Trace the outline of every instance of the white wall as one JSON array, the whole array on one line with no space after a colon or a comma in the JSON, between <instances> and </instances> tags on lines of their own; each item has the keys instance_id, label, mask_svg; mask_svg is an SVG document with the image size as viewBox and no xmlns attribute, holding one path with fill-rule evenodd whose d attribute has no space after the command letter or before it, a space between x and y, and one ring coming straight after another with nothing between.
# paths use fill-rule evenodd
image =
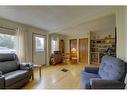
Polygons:
<instances>
[{"instance_id":1,"label":"white wall","mask_svg":"<svg viewBox=\"0 0 127 95\"><path fill-rule=\"evenodd\" d=\"M115 11L116 18L116 22L117 34L117 57L118 57L126 61L127 61L127 26L126 28L127 24L127 7L117 7ZM69 52L69 41L68 40L72 38L77 38L84 37L84 38L88 36L89 35L80 35L82 36L78 35L72 35L70 36L65 40L66 44L65 48L66 46L66 52ZM105 30L104 32L106 33Z\"/></svg>"},{"instance_id":2,"label":"white wall","mask_svg":"<svg viewBox=\"0 0 127 95\"><path fill-rule=\"evenodd\" d=\"M124 7L119 7L118 9L117 7L116 16L116 20L117 34L117 57L118 57L124 60L126 59L125 56L125 48L126 50L125 43L125 12Z\"/></svg>"},{"instance_id":3,"label":"white wall","mask_svg":"<svg viewBox=\"0 0 127 95\"><path fill-rule=\"evenodd\" d=\"M46 36L46 56L45 54L46 58L45 56L46 59L45 60L48 66L49 59L48 54L48 48L50 46L47 47L48 42L47 44L48 37L48 33L40 29L39 29L32 27L27 27L28 31L28 39L29 43L28 41L29 45L28 44L29 48L29 51L30 61L32 61L32 51L33 53L32 46L32 33L35 33L40 34Z\"/></svg>"},{"instance_id":4,"label":"white wall","mask_svg":"<svg viewBox=\"0 0 127 95\"><path fill-rule=\"evenodd\" d=\"M90 29L89 31L85 31L85 29L81 31L76 31L78 32L82 32L80 33L79 34L74 32L75 33L71 33L71 35L68 35L65 40L65 51L68 52L69 52L69 40L72 39L77 39L77 41L82 38L89 38L90 33L89 35ZM109 35L114 35L111 37L114 37L115 26L115 23L113 23L114 25L111 25L114 27L111 27L104 29L100 31L94 31L92 32L96 32L97 35L101 35L99 37L100 39L105 37ZM105 26L106 26L106 25L105 24ZM88 25L88 27L89 27L89 26ZM75 28L76 28L76 27L75 26ZM86 28L87 28L87 27L86 26ZM72 32L73 32L73 31L72 30ZM83 31L84 31L84 32L83 33Z\"/></svg>"},{"instance_id":5,"label":"white wall","mask_svg":"<svg viewBox=\"0 0 127 95\"><path fill-rule=\"evenodd\" d=\"M104 39L104 38L109 36L110 34L111 38L115 38L115 24L114 27L111 29L100 31L92 31L90 32L95 34L93 35L91 35L91 39L92 37L92 36L97 38L98 39Z\"/></svg>"},{"instance_id":6,"label":"white wall","mask_svg":"<svg viewBox=\"0 0 127 95\"><path fill-rule=\"evenodd\" d=\"M86 33L85 35L72 35L72 36L68 36L68 37L66 37L66 39L64 40L65 41L65 52L69 53L70 52L70 48L69 48L70 46L69 46L69 41L70 41L70 39L77 39L77 50L79 50L79 39L81 39L81 38L88 38L88 59L89 59L89 51L90 51L90 42L89 42L90 41L90 31L89 32L85 32ZM100 32L96 31L96 34L99 35L99 39L107 37L108 35L112 35L112 37L114 37L114 29L110 29L105 31L105 32L101 31ZM79 53L77 53L78 59L79 59ZM90 62L88 61L88 62ZM78 60L79 61L79 60ZM89 63L88 64L89 64Z\"/></svg>"},{"instance_id":7,"label":"white wall","mask_svg":"<svg viewBox=\"0 0 127 95\"><path fill-rule=\"evenodd\" d=\"M36 33L41 34L46 36L46 47L47 45L46 50L46 60L45 58L47 66L49 63L49 46L48 42L49 40L49 36L48 32L45 31L41 29L38 29L38 28L27 25L22 24L8 20L0 18L0 26L7 27L7 28L16 29L20 26L22 26L24 29L25 27L25 29L27 33L27 39L28 43L27 41L28 45L28 55L26 56L30 56L29 57L28 61L31 62L32 62L32 33Z\"/></svg>"},{"instance_id":8,"label":"white wall","mask_svg":"<svg viewBox=\"0 0 127 95\"><path fill-rule=\"evenodd\" d=\"M127 63L127 7L124 8L125 14L125 21L124 19L125 23L124 21L125 27L125 36L124 34L125 40L125 59ZM126 87L127 87L127 86L126 85Z\"/></svg>"},{"instance_id":9,"label":"white wall","mask_svg":"<svg viewBox=\"0 0 127 95\"><path fill-rule=\"evenodd\" d=\"M126 38L127 32L126 33L127 29L127 17L126 19L127 15L127 7L118 7L115 9L116 15L116 19L117 35L117 53L118 57L122 59L127 61L127 48L126 50L127 44L127 36ZM43 30L36 28L26 25L25 25L11 21L0 18L0 26L9 27L15 29L19 26L21 25L25 27L26 28L27 28L28 37L29 47L29 52L30 60L32 60L32 45L31 47L32 43L31 45L32 41L32 33L34 32L41 33L45 35L46 35L47 39L47 51L46 50L47 54L46 52L47 56L46 54L47 61L48 63L50 51L50 44L48 44L51 41L49 40L50 38L48 34L48 33ZM65 51L68 52L69 52L69 39L75 38L79 39L77 38L84 38L90 36L86 34L81 34L79 35L75 34L68 37L64 37L66 38L65 41ZM90 32L88 31L84 30L84 32L87 31L85 32ZM113 12L115 11L111 12L109 13L115 13ZM69 30L68 32L70 32Z\"/></svg>"},{"instance_id":10,"label":"white wall","mask_svg":"<svg viewBox=\"0 0 127 95\"><path fill-rule=\"evenodd\" d=\"M125 31L125 36L124 34L125 40L125 60L127 63L127 7L124 7L125 14L124 12L125 16L124 15L125 19L124 21L126 22L124 22L125 26L124 25L125 29L124 27ZM127 74L126 73L125 83L127 84L127 78ZM125 89L126 88L127 90L127 85L126 85Z\"/></svg>"},{"instance_id":11,"label":"white wall","mask_svg":"<svg viewBox=\"0 0 127 95\"><path fill-rule=\"evenodd\" d=\"M64 41L66 42L65 45L66 49L64 50L67 52L69 52L69 39L73 39L88 38L89 36L89 32L92 31L100 33L98 34L101 35L100 38L106 36L104 35L113 34L113 32L115 28L116 20L114 12L112 13L105 16L101 16L97 18L87 22L82 23L74 27L71 27L60 32L59 33L67 35L67 39Z\"/></svg>"},{"instance_id":12,"label":"white wall","mask_svg":"<svg viewBox=\"0 0 127 95\"><path fill-rule=\"evenodd\" d=\"M77 35L73 35L65 36L64 42L65 44L65 53L70 53L70 46L68 45L70 45L69 41L71 40L69 39L77 39L77 51L79 50L79 39L84 38L89 38L89 32L85 31L87 32L85 32L82 34ZM79 62L79 52L77 52L77 58L78 59L77 62Z\"/></svg>"},{"instance_id":13,"label":"white wall","mask_svg":"<svg viewBox=\"0 0 127 95\"><path fill-rule=\"evenodd\" d=\"M65 52L69 53L70 52L69 49L69 40L72 39L77 39L77 41L82 38L88 38L89 34L89 31L85 31L84 29L84 33L80 34L74 34L66 36L64 42L65 40ZM79 32L81 31L76 31ZM78 46L77 45L77 47L78 47Z\"/></svg>"},{"instance_id":14,"label":"white wall","mask_svg":"<svg viewBox=\"0 0 127 95\"><path fill-rule=\"evenodd\" d=\"M69 40L72 39L77 39L77 48L79 51L79 39L84 38L88 38L88 41L89 41L90 36L90 31L93 30L91 31L96 32L97 35L100 35L99 38L100 36L100 39L105 37L106 36L110 35L108 34L113 35L114 38L115 25L116 21L115 23L115 16L113 15L109 16L111 15L107 16L107 17L105 16L103 17L99 19L99 18L95 20L91 21L87 23L88 22L79 25L76 27L70 28L67 30L63 32L69 32L65 34L68 34L65 40L65 52L69 53L70 52L69 49ZM89 58L89 54L90 48L89 48L90 46L90 42L89 42L88 43L88 60ZM77 54L78 56L79 59L79 54Z\"/></svg>"},{"instance_id":15,"label":"white wall","mask_svg":"<svg viewBox=\"0 0 127 95\"><path fill-rule=\"evenodd\" d=\"M110 20L112 24L109 25L109 26L113 25L112 26L113 28L115 24L116 25L117 31L117 57L121 58L122 59L127 61L127 47L126 49L127 45L127 26L126 28L127 24L127 7L117 7L115 10L115 14L116 18L114 19L116 20L115 22L113 18L113 20ZM89 37L89 34L88 33L90 30L88 31L85 30L85 28L83 28L84 30L84 32L83 31L82 29L81 33L82 32L84 33L87 32L86 34L81 34L75 33L77 34L72 33L68 33L72 35L70 36L68 36L65 42L67 43L65 44L66 50L65 48L66 52L69 52L69 39L73 39L75 38L77 39L85 37ZM111 27L108 29L110 30L104 29L106 30L102 30L100 31L104 33L103 35L107 34L106 33L110 33L112 31L114 31L114 27L113 30ZM79 25L78 27L80 28L75 29L77 28L75 26L74 29L69 29L69 31L67 30L64 32L68 31L66 32L71 32L71 30L74 30L76 32L80 32L80 31L77 30L81 30ZM105 23L105 27L107 24L109 23ZM114 14L114 11L111 13ZM106 31L110 31L108 32Z\"/></svg>"}]
</instances>

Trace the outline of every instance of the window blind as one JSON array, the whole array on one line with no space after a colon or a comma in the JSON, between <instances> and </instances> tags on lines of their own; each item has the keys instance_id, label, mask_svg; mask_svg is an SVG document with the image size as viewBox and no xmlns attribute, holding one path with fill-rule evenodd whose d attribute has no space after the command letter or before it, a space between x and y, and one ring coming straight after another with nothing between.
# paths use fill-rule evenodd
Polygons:
<instances>
[{"instance_id":1,"label":"window blind","mask_svg":"<svg viewBox=\"0 0 127 95\"><path fill-rule=\"evenodd\" d=\"M8 28L4 27L0 27L0 33L5 34L11 35L15 35L16 31L15 29Z\"/></svg>"}]
</instances>

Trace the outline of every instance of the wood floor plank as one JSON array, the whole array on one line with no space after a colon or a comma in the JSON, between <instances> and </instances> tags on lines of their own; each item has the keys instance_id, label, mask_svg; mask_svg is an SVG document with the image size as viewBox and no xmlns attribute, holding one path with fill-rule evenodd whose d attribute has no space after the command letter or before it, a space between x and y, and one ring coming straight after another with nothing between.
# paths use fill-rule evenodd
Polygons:
<instances>
[{"instance_id":1,"label":"wood floor plank","mask_svg":"<svg viewBox=\"0 0 127 95\"><path fill-rule=\"evenodd\" d=\"M30 82L23 87L23 89L80 89L80 73L82 69L83 71L84 65L80 64L62 64L54 66L42 67L42 76L41 80L39 77L39 73L38 70L36 70L34 71L35 77L35 79L30 81ZM64 72L60 70L64 68L70 70L66 72Z\"/></svg>"}]
</instances>

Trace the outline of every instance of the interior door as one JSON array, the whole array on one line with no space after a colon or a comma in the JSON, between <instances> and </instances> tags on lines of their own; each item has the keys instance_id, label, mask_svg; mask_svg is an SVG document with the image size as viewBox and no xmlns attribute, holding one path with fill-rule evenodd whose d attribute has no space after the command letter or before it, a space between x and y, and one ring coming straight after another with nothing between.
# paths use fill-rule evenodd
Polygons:
<instances>
[{"instance_id":1,"label":"interior door","mask_svg":"<svg viewBox=\"0 0 127 95\"><path fill-rule=\"evenodd\" d=\"M37 34L33 34L33 63L36 64L41 65L45 65L46 63L45 59L46 61L46 57L44 56L46 56L45 52L46 54L45 49L45 38L46 40L45 36Z\"/></svg>"},{"instance_id":2,"label":"interior door","mask_svg":"<svg viewBox=\"0 0 127 95\"><path fill-rule=\"evenodd\" d=\"M88 64L88 39L86 38L82 38L84 39L79 39L79 60L81 63Z\"/></svg>"}]
</instances>

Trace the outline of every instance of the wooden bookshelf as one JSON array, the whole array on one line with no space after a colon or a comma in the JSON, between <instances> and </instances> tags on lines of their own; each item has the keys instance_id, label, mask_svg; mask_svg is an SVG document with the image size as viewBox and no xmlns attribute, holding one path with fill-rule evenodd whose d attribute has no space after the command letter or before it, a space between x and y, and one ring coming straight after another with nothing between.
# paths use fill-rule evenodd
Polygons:
<instances>
[{"instance_id":1,"label":"wooden bookshelf","mask_svg":"<svg viewBox=\"0 0 127 95\"><path fill-rule=\"evenodd\" d=\"M65 50L64 40L60 40L59 43L59 47L60 51L62 54L65 53L64 48Z\"/></svg>"},{"instance_id":2,"label":"wooden bookshelf","mask_svg":"<svg viewBox=\"0 0 127 95\"><path fill-rule=\"evenodd\" d=\"M103 56L109 54L107 55L116 56L116 45L115 38L106 38L102 39L96 39L92 40L94 39L90 40L90 63L93 64L100 64L101 62L101 60ZM110 50L110 52L106 52L108 51L109 48Z\"/></svg>"}]
</instances>

